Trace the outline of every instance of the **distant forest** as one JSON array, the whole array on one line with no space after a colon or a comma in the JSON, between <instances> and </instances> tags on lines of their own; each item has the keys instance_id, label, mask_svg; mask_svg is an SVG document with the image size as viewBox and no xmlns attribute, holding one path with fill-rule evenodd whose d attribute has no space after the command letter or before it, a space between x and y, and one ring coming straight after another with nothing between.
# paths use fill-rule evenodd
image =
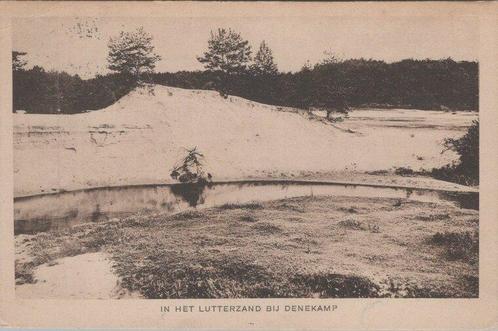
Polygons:
<instances>
[{"instance_id":1,"label":"distant forest","mask_svg":"<svg viewBox=\"0 0 498 331\"><path fill-rule=\"evenodd\" d=\"M223 95L229 94L268 104L304 108L327 108L329 99L339 97L350 107L393 108L412 108L430 110L478 110L478 63L465 61L457 62L451 59L437 60L417 60L409 59L391 63L376 60L352 59L350 60L329 60L312 66L306 65L299 72L289 73L257 74L251 71L232 74L207 70L203 71L182 71L174 73L151 73L146 76L145 82L191 89L217 90ZM30 113L64 113L69 114L104 108L115 102L136 87L136 82L129 74L115 73L84 80L77 75L71 75L64 72L48 72L38 66L25 70L18 53L14 56L13 71L13 110L24 110Z\"/></svg>"}]
</instances>

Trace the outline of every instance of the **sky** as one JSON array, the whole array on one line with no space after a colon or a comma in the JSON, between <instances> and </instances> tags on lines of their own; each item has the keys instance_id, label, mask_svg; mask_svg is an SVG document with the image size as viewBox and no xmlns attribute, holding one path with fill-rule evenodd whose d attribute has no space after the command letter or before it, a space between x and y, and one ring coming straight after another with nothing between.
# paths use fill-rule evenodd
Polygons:
<instances>
[{"instance_id":1,"label":"sky","mask_svg":"<svg viewBox=\"0 0 498 331\"><path fill-rule=\"evenodd\" d=\"M203 70L196 58L206 50L210 31L222 27L231 28L241 33L242 37L249 41L255 53L263 39L271 49L280 71L299 71L308 60L312 65L325 58L327 51L342 59L357 58L376 59L391 62L407 58L422 59L438 59L451 57L455 60L478 60L478 21L471 17L450 17L443 19L436 17L392 17L383 19L372 17L350 17L317 17L311 20L307 17L254 17L234 18L218 17L120 18L20 18L13 21L13 50L27 52L28 68L38 64L47 70L57 70L79 75L83 78L90 78L98 74L107 74L107 45L110 37L118 35L120 31L132 31L141 26L152 35L155 51L163 58L156 66L156 72L174 72L182 70Z\"/></svg>"}]
</instances>

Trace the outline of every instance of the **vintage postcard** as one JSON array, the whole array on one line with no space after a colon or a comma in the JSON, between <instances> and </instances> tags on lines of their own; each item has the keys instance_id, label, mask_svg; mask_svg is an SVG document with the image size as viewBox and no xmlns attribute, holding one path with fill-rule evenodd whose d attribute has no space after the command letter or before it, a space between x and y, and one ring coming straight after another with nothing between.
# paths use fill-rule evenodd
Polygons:
<instances>
[{"instance_id":1,"label":"vintage postcard","mask_svg":"<svg viewBox=\"0 0 498 331\"><path fill-rule=\"evenodd\" d=\"M293 2L7 2L0 4L1 80L1 251L0 326L5 327L216 329L478 329L498 327L497 215L498 107L497 97L498 5L490 2L359 3Z\"/></svg>"}]
</instances>

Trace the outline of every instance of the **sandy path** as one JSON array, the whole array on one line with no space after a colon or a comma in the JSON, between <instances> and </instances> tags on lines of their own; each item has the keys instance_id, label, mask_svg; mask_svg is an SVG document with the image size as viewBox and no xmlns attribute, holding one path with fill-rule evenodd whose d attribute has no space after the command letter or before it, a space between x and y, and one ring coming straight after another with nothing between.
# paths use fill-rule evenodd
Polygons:
<instances>
[{"instance_id":1,"label":"sandy path","mask_svg":"<svg viewBox=\"0 0 498 331\"><path fill-rule=\"evenodd\" d=\"M129 293L121 288L118 277L112 272L111 263L107 256L103 253L97 252L62 258L55 261L55 265L51 264L43 264L35 269L34 276L37 282L33 284L16 285L16 295L18 298L41 299L105 299L130 298L137 297L137 295Z\"/></svg>"}]
</instances>

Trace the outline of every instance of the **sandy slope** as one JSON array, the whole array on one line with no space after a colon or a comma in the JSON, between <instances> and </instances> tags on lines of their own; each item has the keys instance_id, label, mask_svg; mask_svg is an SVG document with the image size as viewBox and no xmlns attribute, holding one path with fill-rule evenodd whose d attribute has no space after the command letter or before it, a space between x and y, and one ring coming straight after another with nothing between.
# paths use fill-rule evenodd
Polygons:
<instances>
[{"instance_id":1,"label":"sandy slope","mask_svg":"<svg viewBox=\"0 0 498 331\"><path fill-rule=\"evenodd\" d=\"M348 120L334 127L278 107L261 104L236 97L223 98L216 92L156 86L153 96L142 90L132 92L106 109L75 115L14 115L14 147L15 195L97 186L146 183L170 181L169 171L184 153L184 148L196 146L206 155L206 168L217 179L256 177L271 173L296 174L302 171L347 172L387 169L397 166L410 166L415 169L440 166L456 158L451 152L440 155L443 138L462 135L476 114L425 112L413 110L355 111Z\"/></svg>"}]
</instances>

